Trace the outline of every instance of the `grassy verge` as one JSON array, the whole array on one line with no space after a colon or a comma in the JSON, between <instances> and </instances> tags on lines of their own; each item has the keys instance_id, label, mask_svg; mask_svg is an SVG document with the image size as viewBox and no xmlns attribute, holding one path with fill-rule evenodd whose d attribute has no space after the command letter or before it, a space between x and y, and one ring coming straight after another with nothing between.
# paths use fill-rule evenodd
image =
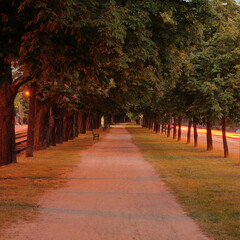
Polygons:
<instances>
[{"instance_id":1,"label":"grassy verge","mask_svg":"<svg viewBox=\"0 0 240 240\"><path fill-rule=\"evenodd\" d=\"M6 166L0 168L0 226L0 236L4 231L10 224L20 220L31 220L37 213L39 200L45 191L52 189L55 189L63 186L66 181L63 176L74 168L73 167L80 161L80 155L81 151L88 148L93 144L92 135L90 132L89 134L83 135L76 139L55 147L50 147L49 149L37 152L33 158L27 158L23 155L18 157L18 163ZM106 133L101 133L101 137Z\"/></svg>"},{"instance_id":2,"label":"grassy verge","mask_svg":"<svg viewBox=\"0 0 240 240\"><path fill-rule=\"evenodd\" d=\"M222 153L218 151L206 152L204 147L195 148L182 142L178 142L164 135L156 134L146 129L144 129L131 125L127 128L132 135L135 143L140 149L144 155L145 159L151 163L160 175L175 194L189 215L197 221L203 230L216 240L240 240L240 167L234 164L238 161L234 158L226 159L222 158Z\"/></svg>"}]
</instances>

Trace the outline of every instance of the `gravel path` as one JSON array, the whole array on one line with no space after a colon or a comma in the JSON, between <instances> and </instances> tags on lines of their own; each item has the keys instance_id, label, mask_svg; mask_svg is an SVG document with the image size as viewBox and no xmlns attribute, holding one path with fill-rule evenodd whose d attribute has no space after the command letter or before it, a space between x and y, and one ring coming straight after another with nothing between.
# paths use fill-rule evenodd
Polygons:
<instances>
[{"instance_id":1,"label":"gravel path","mask_svg":"<svg viewBox=\"0 0 240 240\"><path fill-rule=\"evenodd\" d=\"M68 183L66 187L55 191L49 191L41 202L40 214L34 222L30 223L21 223L17 226L9 231L9 240L209 240L201 232L191 218L187 217L180 205L176 202L175 198L157 175L153 169L143 158L141 153L137 147L132 143L131 136L123 126L119 125L111 129L110 133L103 139L84 152L81 157L81 161L71 174L68 175Z\"/></svg>"}]
</instances>

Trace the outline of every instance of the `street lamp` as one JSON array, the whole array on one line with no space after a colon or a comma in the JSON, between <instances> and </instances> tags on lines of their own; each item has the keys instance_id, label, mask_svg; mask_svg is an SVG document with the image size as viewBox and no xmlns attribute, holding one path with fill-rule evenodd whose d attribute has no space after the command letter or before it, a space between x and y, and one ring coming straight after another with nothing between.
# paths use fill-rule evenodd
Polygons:
<instances>
[{"instance_id":1,"label":"street lamp","mask_svg":"<svg viewBox=\"0 0 240 240\"><path fill-rule=\"evenodd\" d=\"M25 96L28 97L30 96L30 91L28 90L27 89L24 93Z\"/></svg>"}]
</instances>

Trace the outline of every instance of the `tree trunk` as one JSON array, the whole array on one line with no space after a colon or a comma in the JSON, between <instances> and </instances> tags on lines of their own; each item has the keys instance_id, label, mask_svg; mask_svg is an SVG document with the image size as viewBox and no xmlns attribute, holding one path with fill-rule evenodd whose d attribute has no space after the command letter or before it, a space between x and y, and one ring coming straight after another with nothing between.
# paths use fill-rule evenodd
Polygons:
<instances>
[{"instance_id":1,"label":"tree trunk","mask_svg":"<svg viewBox=\"0 0 240 240\"><path fill-rule=\"evenodd\" d=\"M146 128L149 128L149 118L146 118Z\"/></svg>"},{"instance_id":2,"label":"tree trunk","mask_svg":"<svg viewBox=\"0 0 240 240\"><path fill-rule=\"evenodd\" d=\"M194 121L193 125L194 133L194 147L197 147L198 145L198 134L197 129L197 125Z\"/></svg>"},{"instance_id":3,"label":"tree trunk","mask_svg":"<svg viewBox=\"0 0 240 240\"><path fill-rule=\"evenodd\" d=\"M79 129L78 124L78 115L79 115L77 112L74 116L74 138L78 137L78 127Z\"/></svg>"},{"instance_id":4,"label":"tree trunk","mask_svg":"<svg viewBox=\"0 0 240 240\"><path fill-rule=\"evenodd\" d=\"M171 131L171 124L169 122L167 130L167 137L170 137Z\"/></svg>"},{"instance_id":5,"label":"tree trunk","mask_svg":"<svg viewBox=\"0 0 240 240\"><path fill-rule=\"evenodd\" d=\"M68 125L67 123L68 129L68 138L69 140L73 140L74 138L74 115L73 113L69 113L69 116L67 117Z\"/></svg>"},{"instance_id":6,"label":"tree trunk","mask_svg":"<svg viewBox=\"0 0 240 240\"><path fill-rule=\"evenodd\" d=\"M150 117L149 122L149 130L153 129L152 128L152 119Z\"/></svg>"},{"instance_id":7,"label":"tree trunk","mask_svg":"<svg viewBox=\"0 0 240 240\"><path fill-rule=\"evenodd\" d=\"M222 118L222 132L223 146L224 152L224 156L226 159L229 155L228 145L226 135L226 118L224 115Z\"/></svg>"},{"instance_id":8,"label":"tree trunk","mask_svg":"<svg viewBox=\"0 0 240 240\"><path fill-rule=\"evenodd\" d=\"M100 113L98 116L98 128L102 127L103 126L102 123L102 117L103 117Z\"/></svg>"},{"instance_id":9,"label":"tree trunk","mask_svg":"<svg viewBox=\"0 0 240 240\"><path fill-rule=\"evenodd\" d=\"M90 112L87 116L86 123L86 130L88 131L92 131L93 130L92 125L92 116Z\"/></svg>"},{"instance_id":10,"label":"tree trunk","mask_svg":"<svg viewBox=\"0 0 240 240\"><path fill-rule=\"evenodd\" d=\"M96 118L96 125L97 129L101 127L101 116L98 112Z\"/></svg>"},{"instance_id":11,"label":"tree trunk","mask_svg":"<svg viewBox=\"0 0 240 240\"><path fill-rule=\"evenodd\" d=\"M52 146L56 146L56 138L55 123L55 115L53 106L50 110L49 126L49 144Z\"/></svg>"},{"instance_id":12,"label":"tree trunk","mask_svg":"<svg viewBox=\"0 0 240 240\"><path fill-rule=\"evenodd\" d=\"M86 134L86 119L87 117L85 112L83 112L80 116L81 120L79 125L81 126L79 126L80 130L79 133L84 134Z\"/></svg>"},{"instance_id":13,"label":"tree trunk","mask_svg":"<svg viewBox=\"0 0 240 240\"><path fill-rule=\"evenodd\" d=\"M176 139L177 133L177 126L176 128L177 125L176 116L174 116L174 121L173 125L174 123L173 130L173 139Z\"/></svg>"},{"instance_id":14,"label":"tree trunk","mask_svg":"<svg viewBox=\"0 0 240 240\"><path fill-rule=\"evenodd\" d=\"M99 127L99 123L98 114L96 113L94 114L92 114L92 128L94 129L98 129Z\"/></svg>"},{"instance_id":15,"label":"tree trunk","mask_svg":"<svg viewBox=\"0 0 240 240\"><path fill-rule=\"evenodd\" d=\"M38 99L36 102L36 108L35 125L34 144L34 148L35 150L39 150L46 149L48 145L48 141L49 121L49 111L51 104L48 102L40 102Z\"/></svg>"},{"instance_id":16,"label":"tree trunk","mask_svg":"<svg viewBox=\"0 0 240 240\"><path fill-rule=\"evenodd\" d=\"M148 128L150 131L151 127L151 119L149 117L148 122Z\"/></svg>"},{"instance_id":17,"label":"tree trunk","mask_svg":"<svg viewBox=\"0 0 240 240\"><path fill-rule=\"evenodd\" d=\"M188 145L191 141L191 132L192 120L189 120L188 125L187 139L187 143Z\"/></svg>"},{"instance_id":18,"label":"tree trunk","mask_svg":"<svg viewBox=\"0 0 240 240\"><path fill-rule=\"evenodd\" d=\"M143 114L142 127L146 127L146 119L145 114Z\"/></svg>"},{"instance_id":19,"label":"tree trunk","mask_svg":"<svg viewBox=\"0 0 240 240\"><path fill-rule=\"evenodd\" d=\"M54 110L55 120L55 128L56 142L57 144L61 144L63 143L63 139L64 131L63 133L64 128L63 123L64 114L64 110L59 108L56 106L54 106Z\"/></svg>"},{"instance_id":20,"label":"tree trunk","mask_svg":"<svg viewBox=\"0 0 240 240\"><path fill-rule=\"evenodd\" d=\"M16 156L15 133L15 123L14 121L15 117L14 100L18 89L12 87L12 79L11 64L6 63L1 60L0 65L0 166L5 165L16 162Z\"/></svg>"},{"instance_id":21,"label":"tree trunk","mask_svg":"<svg viewBox=\"0 0 240 240\"><path fill-rule=\"evenodd\" d=\"M154 120L150 119L150 123L149 128L151 131L153 128L153 121Z\"/></svg>"},{"instance_id":22,"label":"tree trunk","mask_svg":"<svg viewBox=\"0 0 240 240\"><path fill-rule=\"evenodd\" d=\"M82 116L84 114L81 112L79 113L78 114L77 122L79 123L77 123L78 127L78 134L82 133L81 132Z\"/></svg>"},{"instance_id":23,"label":"tree trunk","mask_svg":"<svg viewBox=\"0 0 240 240\"><path fill-rule=\"evenodd\" d=\"M92 114L92 129L97 129L98 128L97 125L98 125L97 122L97 118L96 114Z\"/></svg>"},{"instance_id":24,"label":"tree trunk","mask_svg":"<svg viewBox=\"0 0 240 240\"><path fill-rule=\"evenodd\" d=\"M12 92L11 85L7 83L4 83L0 88L0 166L5 165L16 162L16 155L15 134L15 124L14 120L15 116L14 102L15 94Z\"/></svg>"},{"instance_id":25,"label":"tree trunk","mask_svg":"<svg viewBox=\"0 0 240 240\"><path fill-rule=\"evenodd\" d=\"M209 120L207 120L207 151L211 151L213 148L212 135L212 131L211 127L212 129L211 121Z\"/></svg>"},{"instance_id":26,"label":"tree trunk","mask_svg":"<svg viewBox=\"0 0 240 240\"><path fill-rule=\"evenodd\" d=\"M68 142L68 136L69 138L68 131L68 118L66 113L63 119L63 128L64 126L63 135L63 140L66 142Z\"/></svg>"},{"instance_id":27,"label":"tree trunk","mask_svg":"<svg viewBox=\"0 0 240 240\"><path fill-rule=\"evenodd\" d=\"M157 129L158 127L157 124L158 126L157 121L155 118L154 123L154 130L157 134Z\"/></svg>"},{"instance_id":28,"label":"tree trunk","mask_svg":"<svg viewBox=\"0 0 240 240\"><path fill-rule=\"evenodd\" d=\"M182 119L181 115L179 115L178 120L178 141L182 140L181 139L181 131Z\"/></svg>"},{"instance_id":29,"label":"tree trunk","mask_svg":"<svg viewBox=\"0 0 240 240\"><path fill-rule=\"evenodd\" d=\"M35 119L36 107L35 109L36 101L36 85L34 84L31 85L30 93L29 106L28 123L27 143L26 153L26 157L33 157L34 147L34 135L35 123Z\"/></svg>"},{"instance_id":30,"label":"tree trunk","mask_svg":"<svg viewBox=\"0 0 240 240\"><path fill-rule=\"evenodd\" d=\"M49 112L50 108L53 104L59 97L59 95L56 95L52 97L52 98L42 102L38 100L36 100L36 106L35 125L34 144L34 148L35 150L39 150L46 149L49 144Z\"/></svg>"}]
</instances>

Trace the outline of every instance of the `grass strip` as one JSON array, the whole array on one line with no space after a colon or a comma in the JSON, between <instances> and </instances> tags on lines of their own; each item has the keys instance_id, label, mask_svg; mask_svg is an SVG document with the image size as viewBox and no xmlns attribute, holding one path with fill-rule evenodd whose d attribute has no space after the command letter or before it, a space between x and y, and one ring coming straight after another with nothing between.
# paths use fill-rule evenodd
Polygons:
<instances>
[{"instance_id":1,"label":"grass strip","mask_svg":"<svg viewBox=\"0 0 240 240\"><path fill-rule=\"evenodd\" d=\"M240 240L240 167L235 164L238 161L234 158L223 159L222 152L215 150L211 152L207 152L204 147L195 148L189 144L177 141L160 134L157 134L150 130L133 125L128 125L127 129L132 134L134 142L142 152L145 158L156 170L162 178L175 194L178 200L182 205L189 216L196 220L202 229L211 237L217 240Z\"/></svg>"},{"instance_id":2,"label":"grass strip","mask_svg":"<svg viewBox=\"0 0 240 240\"><path fill-rule=\"evenodd\" d=\"M18 163L5 166L0 168L0 218L1 222L0 227L0 235L3 235L5 229L19 220L28 221L32 220L37 215L39 206L38 204L40 199L46 191L62 187L66 183L67 179L65 178L66 174L72 170L76 164L80 162L80 153L86 149L93 145L92 134L88 133L89 134L81 135L75 139L55 147L51 147L46 150L35 152L33 158L26 158L23 154L18 157ZM105 134L101 130L101 139Z\"/></svg>"}]
</instances>

